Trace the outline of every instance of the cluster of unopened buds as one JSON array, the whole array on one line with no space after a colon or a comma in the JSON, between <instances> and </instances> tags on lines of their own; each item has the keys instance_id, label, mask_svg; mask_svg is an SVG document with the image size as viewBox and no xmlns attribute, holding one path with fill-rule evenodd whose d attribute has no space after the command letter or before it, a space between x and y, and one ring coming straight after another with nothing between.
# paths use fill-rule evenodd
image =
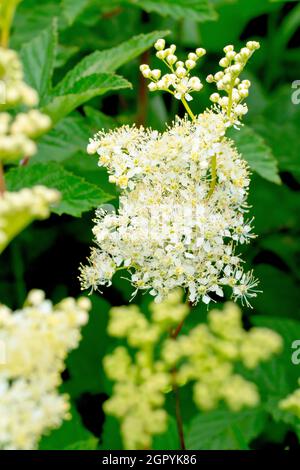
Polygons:
<instances>
[{"instance_id":1,"label":"cluster of unopened buds","mask_svg":"<svg viewBox=\"0 0 300 470\"><path fill-rule=\"evenodd\" d=\"M65 367L65 360L69 351L77 347L81 337L80 329L88 321L88 312L92 306L87 298L65 298L56 305L46 299L43 290L32 290L28 295L23 307L14 312L4 305L0 305L0 342L4 347L4 356L0 364L0 450L28 450L36 448L42 435L60 426L63 420L70 418L69 407L69 397L65 394L59 394L58 389L62 381L61 374Z\"/></svg>"},{"instance_id":2,"label":"cluster of unopened buds","mask_svg":"<svg viewBox=\"0 0 300 470\"><path fill-rule=\"evenodd\" d=\"M24 157L32 157L37 151L37 147L34 140L51 128L51 119L46 115L35 109L32 109L27 112L21 112L15 115L9 114L6 110L20 106L34 107L38 104L39 98L37 92L24 82L23 69L20 59L15 51L8 49L0 48L0 78L1 82L0 111L0 159L5 163L9 163Z\"/></svg>"},{"instance_id":3,"label":"cluster of unopened buds","mask_svg":"<svg viewBox=\"0 0 300 470\"><path fill-rule=\"evenodd\" d=\"M133 349L133 355L123 345L118 347L104 359L104 368L108 377L115 382L112 397L105 402L104 409L106 413L117 417L121 422L121 431L125 448L132 449L151 448L153 435L165 432L167 424L167 416L164 406L166 396L175 386L180 387L192 382L194 402L199 409L205 411L215 409L222 401L233 411L238 411L246 407L256 407L261 399L257 386L236 372L235 363L242 362L247 369L254 369L263 361L267 361L282 349L282 339L276 332L265 328L253 328L246 332L243 328L240 309L234 303L226 303L222 311L213 309L208 316L208 321L193 328L186 334L179 333L178 325L182 325L189 312L188 304L182 303L182 292L176 289L160 304L151 303L149 307L150 315L146 317L135 304L128 307L116 307L111 310L108 331L110 335L122 340L126 339L129 347Z\"/></svg>"},{"instance_id":4,"label":"cluster of unopened buds","mask_svg":"<svg viewBox=\"0 0 300 470\"><path fill-rule=\"evenodd\" d=\"M191 92L199 91L204 87L200 79L196 76L191 77L191 72L196 66L198 60L206 54L205 48L197 48L195 52L189 52L186 62L180 61L175 54L176 50L176 45L172 44L169 48L165 48L165 39L160 39L154 44L157 51L156 56L165 63L170 70L170 73L163 75L160 69L155 69L151 70L147 64L140 65L140 69L144 77L152 80L148 86L150 91L155 91L160 90L167 91L173 94L176 99L189 101L192 100Z\"/></svg>"},{"instance_id":5,"label":"cluster of unopened buds","mask_svg":"<svg viewBox=\"0 0 300 470\"><path fill-rule=\"evenodd\" d=\"M215 75L209 74L206 79L208 83L216 83L217 89L225 92L227 96L220 96L219 92L213 93L210 97L211 101L219 105L225 114L229 117L232 115L237 119L246 114L248 111L247 105L242 103L244 99L248 97L251 84L249 80L240 80L239 76L243 71L248 61L252 55L260 46L258 42L254 41L248 41L245 48L244 46L239 52L234 51L233 45L229 45L224 48L225 56L220 60L219 65L224 69L214 74Z\"/></svg>"}]
</instances>

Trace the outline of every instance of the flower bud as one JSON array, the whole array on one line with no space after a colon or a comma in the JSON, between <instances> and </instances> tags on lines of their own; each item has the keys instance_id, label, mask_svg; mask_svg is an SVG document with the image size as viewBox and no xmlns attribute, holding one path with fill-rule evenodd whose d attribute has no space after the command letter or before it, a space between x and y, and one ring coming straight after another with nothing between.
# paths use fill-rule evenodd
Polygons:
<instances>
[{"instance_id":1,"label":"flower bud","mask_svg":"<svg viewBox=\"0 0 300 470\"><path fill-rule=\"evenodd\" d=\"M165 47L165 40L163 39L158 39L154 45L155 49L158 51L162 51Z\"/></svg>"}]
</instances>

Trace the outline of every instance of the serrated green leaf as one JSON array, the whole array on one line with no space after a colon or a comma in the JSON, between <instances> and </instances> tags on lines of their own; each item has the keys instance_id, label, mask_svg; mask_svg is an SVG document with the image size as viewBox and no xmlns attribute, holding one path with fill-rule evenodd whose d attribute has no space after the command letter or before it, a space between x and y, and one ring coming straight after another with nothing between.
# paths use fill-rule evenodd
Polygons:
<instances>
[{"instance_id":1,"label":"serrated green leaf","mask_svg":"<svg viewBox=\"0 0 300 470\"><path fill-rule=\"evenodd\" d=\"M69 88L66 84L55 89L51 100L47 105L42 108L42 111L48 114L54 123L55 123L64 117L79 106L92 98L106 93L107 92L131 87L131 84L123 78L113 74L103 73L101 74L95 74L84 77L77 81Z\"/></svg>"},{"instance_id":2,"label":"serrated green leaf","mask_svg":"<svg viewBox=\"0 0 300 470\"><path fill-rule=\"evenodd\" d=\"M263 138L248 126L243 126L239 131L233 129L232 128L228 134L235 142L239 151L243 157L249 164L252 170L256 172L264 178L274 183L278 184L282 183L278 173L277 162L274 156L273 156L271 148L266 144Z\"/></svg>"},{"instance_id":3,"label":"serrated green leaf","mask_svg":"<svg viewBox=\"0 0 300 470\"><path fill-rule=\"evenodd\" d=\"M290 190L286 185L275 185L254 175L252 175L249 196L249 202L252 207L251 213L255 218L255 230L259 235L268 234L272 231L277 230L296 230L300 223L300 199L297 192Z\"/></svg>"},{"instance_id":4,"label":"serrated green leaf","mask_svg":"<svg viewBox=\"0 0 300 470\"><path fill-rule=\"evenodd\" d=\"M154 12L163 16L169 16L175 19L183 19L187 17L200 22L209 20L213 20L217 18L217 16L211 4L206 0L140 0L137 2L133 0L129 0L129 3L142 8L148 12Z\"/></svg>"},{"instance_id":5,"label":"serrated green leaf","mask_svg":"<svg viewBox=\"0 0 300 470\"><path fill-rule=\"evenodd\" d=\"M57 36L57 23L56 19L53 19L52 24L44 30L37 36L23 46L20 52L20 56L24 67L25 81L37 91L40 97L40 103L43 104L43 99L50 91L53 72L56 54Z\"/></svg>"},{"instance_id":6,"label":"serrated green leaf","mask_svg":"<svg viewBox=\"0 0 300 470\"><path fill-rule=\"evenodd\" d=\"M292 346L294 341L300 339L300 321L277 317L255 316L251 318L252 322L255 326L269 328L279 333L283 340L283 351L265 363L262 363L253 371L246 373L247 378L256 383L260 389L261 397L261 401L264 408L273 418L277 422L281 421L295 426L297 419L292 414L280 409L278 405L280 401L294 391L297 387L299 375L298 365L292 363L292 355L293 351Z\"/></svg>"},{"instance_id":7,"label":"serrated green leaf","mask_svg":"<svg viewBox=\"0 0 300 470\"><path fill-rule=\"evenodd\" d=\"M62 162L69 158L78 151L85 152L86 148L91 132L84 118L79 113L75 113L64 118L56 124L57 125L41 138L39 139L38 146L38 151L34 158L34 162L38 161L42 163L53 161Z\"/></svg>"},{"instance_id":8,"label":"serrated green leaf","mask_svg":"<svg viewBox=\"0 0 300 470\"><path fill-rule=\"evenodd\" d=\"M116 198L119 194L118 190L114 184L109 182L109 176L105 168L98 166L98 160L97 155L89 155L86 153L78 152L66 160L64 160L64 168L68 170L72 173L84 178L87 181L100 188L104 191Z\"/></svg>"},{"instance_id":9,"label":"serrated green leaf","mask_svg":"<svg viewBox=\"0 0 300 470\"><path fill-rule=\"evenodd\" d=\"M7 186L10 191L15 191L25 187L32 187L36 185L43 185L47 187L57 189L61 194L61 202L57 206L53 208L53 212L60 214L68 214L78 218L84 212L92 209L112 199L112 195L106 193L100 188L86 181L82 178L66 170L59 164L53 162L45 164L34 164L24 167L20 167L13 169L7 173L6 178Z\"/></svg>"},{"instance_id":10,"label":"serrated green leaf","mask_svg":"<svg viewBox=\"0 0 300 470\"><path fill-rule=\"evenodd\" d=\"M96 133L97 132L102 129L107 130L113 129L117 126L117 122L116 121L113 117L106 115L100 111L99 111L94 108L87 106L85 108L84 106L84 111L88 119L88 123L91 128L90 133L91 135L91 131Z\"/></svg>"},{"instance_id":11,"label":"serrated green leaf","mask_svg":"<svg viewBox=\"0 0 300 470\"><path fill-rule=\"evenodd\" d=\"M19 3L14 20L14 26L10 43L10 46L15 49L18 49L28 42L39 36L41 32L47 28L49 28L54 18L58 17L59 29L63 27L66 22L63 16L62 18L60 4L61 0L45 0L38 2L35 0L26 0Z\"/></svg>"},{"instance_id":12,"label":"serrated green leaf","mask_svg":"<svg viewBox=\"0 0 300 470\"><path fill-rule=\"evenodd\" d=\"M155 31L148 34L143 34L136 36L114 48L94 52L83 59L69 72L57 86L55 90L55 94L62 94L62 90L69 89L79 80L92 74L105 73L111 73L116 71L119 67L132 60L154 44L154 43L158 38L166 36L169 31Z\"/></svg>"},{"instance_id":13,"label":"serrated green leaf","mask_svg":"<svg viewBox=\"0 0 300 470\"><path fill-rule=\"evenodd\" d=\"M298 131L299 125L291 121L278 124L270 121L270 119L259 119L255 126L256 130L264 137L270 146L278 162L279 167L281 171L286 171L291 172L300 181L299 152Z\"/></svg>"},{"instance_id":14,"label":"serrated green leaf","mask_svg":"<svg viewBox=\"0 0 300 470\"><path fill-rule=\"evenodd\" d=\"M144 10L150 13L156 13L162 16L168 16L177 20L188 18L195 21L202 22L212 20L216 20L218 16L213 6L211 1L205 0L102 0L102 6L106 7L109 5L112 7L118 5L130 5Z\"/></svg>"},{"instance_id":15,"label":"serrated green leaf","mask_svg":"<svg viewBox=\"0 0 300 470\"><path fill-rule=\"evenodd\" d=\"M266 418L266 413L260 408L248 409L238 412L234 412L223 409L200 414L193 419L190 425L186 438L186 444L188 449L197 450L237 450L249 443L253 439L260 434L264 427Z\"/></svg>"},{"instance_id":16,"label":"serrated green leaf","mask_svg":"<svg viewBox=\"0 0 300 470\"><path fill-rule=\"evenodd\" d=\"M179 450L180 446L177 427L176 421L174 417L168 414L167 423L167 429L165 433L159 434L154 435L153 440L152 449L155 450Z\"/></svg>"}]
</instances>

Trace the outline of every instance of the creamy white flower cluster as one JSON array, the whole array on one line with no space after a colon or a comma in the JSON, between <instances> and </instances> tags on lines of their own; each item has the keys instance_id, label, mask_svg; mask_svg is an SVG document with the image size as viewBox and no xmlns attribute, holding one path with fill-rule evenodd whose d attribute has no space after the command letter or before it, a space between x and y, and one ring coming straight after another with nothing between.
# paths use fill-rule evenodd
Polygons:
<instances>
[{"instance_id":1,"label":"creamy white flower cluster","mask_svg":"<svg viewBox=\"0 0 300 470\"><path fill-rule=\"evenodd\" d=\"M150 91L155 91L160 90L167 91L173 94L175 98L180 100L184 99L191 102L192 98L191 93L196 91L200 91L203 87L200 78L195 76L193 77L190 76L191 71L196 67L198 59L204 56L206 53L205 49L201 48L197 48L195 52L190 52L185 62L177 59L179 58L175 55L176 49L176 45L173 44L166 49L165 39L159 39L154 46L157 51L156 56L169 68L171 73L168 73L162 76L162 73L160 69L155 69L151 70L147 64L141 64L140 69L144 77L152 80L148 86Z\"/></svg>"},{"instance_id":2,"label":"creamy white flower cluster","mask_svg":"<svg viewBox=\"0 0 300 470\"><path fill-rule=\"evenodd\" d=\"M235 363L240 362L250 369L254 369L260 362L269 360L271 356L282 351L282 338L275 332L266 328L253 328L248 331L243 330L241 318L241 311L235 303L227 302L222 311L214 309L209 312L207 324L200 324L190 331L188 335L179 336L176 340L170 338L165 341L162 355L163 359L171 368L179 364L176 376L179 385L184 385L189 382L193 382L194 401L201 410L210 410L216 408L220 401L224 401L231 410L238 411L244 407L252 407L257 405L260 400L259 392L255 384L246 380L242 376L235 373L234 367Z\"/></svg>"},{"instance_id":3,"label":"creamy white flower cluster","mask_svg":"<svg viewBox=\"0 0 300 470\"><path fill-rule=\"evenodd\" d=\"M236 244L247 243L252 238L250 221L247 220L247 197L249 182L248 165L238 153L232 141L224 136L228 123L222 112L206 111L193 121L178 118L163 134L147 129L126 126L108 133L99 132L88 146L88 153L98 152L100 166L107 167L111 180L122 189L118 214L104 212L100 210L93 231L98 248L93 249L89 265L81 269L82 288L94 287L109 284L115 271L122 268L128 269L132 285L137 289L148 290L159 301L177 286L187 288L189 301L195 303L201 300L208 304L215 294L223 297L223 288L228 285L232 290L234 299L240 299L248 305L248 300L256 296L257 281L253 277L252 272L244 273L241 259L235 252Z\"/></svg>"},{"instance_id":4,"label":"creamy white flower cluster","mask_svg":"<svg viewBox=\"0 0 300 470\"><path fill-rule=\"evenodd\" d=\"M47 131L51 126L51 119L46 115L35 109L26 112L22 112L13 116L6 112L0 112L0 159L6 163L25 157L30 157L36 153L37 149L34 139ZM17 53L9 49L0 48L0 74L1 90L0 111L4 111L11 108L21 105L32 107L38 105L38 96L37 92L27 85L23 80L23 68Z\"/></svg>"},{"instance_id":5,"label":"creamy white flower cluster","mask_svg":"<svg viewBox=\"0 0 300 470\"><path fill-rule=\"evenodd\" d=\"M63 419L69 418L69 408L68 397L58 393L57 388L61 382L61 374L64 369L64 361L69 351L77 347L80 340L80 329L87 321L91 302L85 298L78 299L68 298L53 306L50 300L46 300L44 292L39 290L33 290L29 294L23 308L14 312L4 305L0 306L0 340L5 348L5 363L0 365L0 449L4 450L15 449L27 450L36 448L42 435L53 428L60 426Z\"/></svg>"},{"instance_id":6,"label":"creamy white flower cluster","mask_svg":"<svg viewBox=\"0 0 300 470\"><path fill-rule=\"evenodd\" d=\"M279 402L279 407L281 410L285 411L294 415L298 418L300 419L300 378L298 382L299 384L299 388L297 389L291 394Z\"/></svg>"},{"instance_id":7,"label":"creamy white flower cluster","mask_svg":"<svg viewBox=\"0 0 300 470\"><path fill-rule=\"evenodd\" d=\"M121 432L125 448L133 450L151 448L153 434L163 433L167 426L167 414L164 409L165 397L166 392L170 391L172 386L172 377L161 358L154 359L154 350L161 336L177 325L187 314L189 310L187 306L180 303L182 295L180 291L174 291L163 304L151 304L150 308L152 315L151 321L146 319L137 306L114 307L110 312L110 319L108 329L110 335L119 338L126 338L129 346L136 348L135 355L130 355L126 347L122 346L117 347L112 353L104 358L104 368L108 377L115 382L112 396L104 404L104 411L108 414L115 416L121 421Z\"/></svg>"},{"instance_id":8,"label":"creamy white flower cluster","mask_svg":"<svg viewBox=\"0 0 300 470\"><path fill-rule=\"evenodd\" d=\"M254 41L248 41L245 48L244 46L238 53L234 50L234 45L229 45L224 48L225 56L220 60L219 64L224 70L218 72L214 75L210 74L206 79L208 83L216 83L218 90L225 92L227 96L222 96L218 93L213 93L210 97L211 101L219 105L224 113L235 122L248 112L247 104L242 103L244 99L248 97L249 91L251 84L249 80L240 80L239 76L243 71L248 61L252 55L260 46L258 42Z\"/></svg>"},{"instance_id":9,"label":"creamy white flower cluster","mask_svg":"<svg viewBox=\"0 0 300 470\"><path fill-rule=\"evenodd\" d=\"M18 55L16 51L0 47L0 80L5 86L4 94L6 103L0 104L0 109L14 107L23 104L27 106L32 107L38 104L38 96L37 92L25 83L24 80L23 68Z\"/></svg>"},{"instance_id":10,"label":"creamy white flower cluster","mask_svg":"<svg viewBox=\"0 0 300 470\"><path fill-rule=\"evenodd\" d=\"M15 236L35 219L43 219L49 217L50 213L50 207L58 201L60 196L58 191L41 186L36 186L30 189L25 188L17 192L4 192L0 200L0 254L11 240Z\"/></svg>"},{"instance_id":11,"label":"creamy white flower cluster","mask_svg":"<svg viewBox=\"0 0 300 470\"><path fill-rule=\"evenodd\" d=\"M255 384L246 380L235 372L235 364L241 362L248 368L253 369L262 361L267 361L274 354L280 352L282 345L281 337L271 330L263 328L254 328L248 331L243 330L240 310L234 303L226 303L223 311L212 310L209 314L207 323L196 326L185 335L179 334L178 326L182 324L189 312L189 307L181 302L182 292L175 289L165 301L159 304L153 303L149 305L150 315L148 319L136 306L116 307L111 310L108 331L110 335L120 339L126 338L128 345L135 351L133 355L123 346L119 346L104 359L104 368L108 377L115 382L112 396L104 405L105 412L118 418L121 422L121 432L125 447L129 449L143 449L151 447L152 436L166 431L167 415L164 409L165 397L174 385L183 386L189 382L193 382L193 397L196 405L202 410L207 411L215 408L224 401L231 410L237 411L243 408L256 406L261 399Z\"/></svg>"}]
</instances>

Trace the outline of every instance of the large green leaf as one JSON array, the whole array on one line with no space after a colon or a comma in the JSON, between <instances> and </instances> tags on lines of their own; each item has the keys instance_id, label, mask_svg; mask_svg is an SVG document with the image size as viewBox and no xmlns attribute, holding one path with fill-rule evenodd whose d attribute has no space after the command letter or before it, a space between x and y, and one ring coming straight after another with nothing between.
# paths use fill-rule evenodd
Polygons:
<instances>
[{"instance_id":1,"label":"large green leaf","mask_svg":"<svg viewBox=\"0 0 300 470\"><path fill-rule=\"evenodd\" d=\"M10 46L15 49L21 48L23 44L28 42L39 36L41 32L47 28L49 28L54 18L58 18L59 26L61 30L66 21L61 14L62 11L60 5L61 0L45 0L41 1L33 0L26 0L19 3L14 20L14 26L10 43Z\"/></svg>"},{"instance_id":2,"label":"large green leaf","mask_svg":"<svg viewBox=\"0 0 300 470\"><path fill-rule=\"evenodd\" d=\"M48 104L41 109L49 115L54 123L61 119L79 106L92 98L103 94L109 91L112 91L124 88L130 88L131 86L128 81L121 77L113 74L105 73L94 74L81 78L69 87L67 83L55 89L52 98Z\"/></svg>"},{"instance_id":3,"label":"large green leaf","mask_svg":"<svg viewBox=\"0 0 300 470\"><path fill-rule=\"evenodd\" d=\"M219 56L221 51L225 44L240 44L240 38L248 24L258 20L255 19L274 11L280 7L276 4L272 4L269 0L235 0L231 1L218 1L219 5L215 6L219 16L217 22L208 22L201 24L201 39L210 53L215 52ZM270 54L270 47L266 47L266 52ZM262 55L264 51L260 50L258 55ZM257 33L253 31L250 35ZM252 60L257 61L257 57Z\"/></svg>"},{"instance_id":4,"label":"large green leaf","mask_svg":"<svg viewBox=\"0 0 300 470\"><path fill-rule=\"evenodd\" d=\"M89 106L84 107L84 109L86 115L89 128L95 133L103 129L107 131L116 127L117 126L117 122L113 117L106 115L100 111L96 110L96 109Z\"/></svg>"},{"instance_id":5,"label":"large green leaf","mask_svg":"<svg viewBox=\"0 0 300 470\"><path fill-rule=\"evenodd\" d=\"M63 90L71 88L79 79L98 73L110 73L115 72L118 68L141 54L147 49L152 46L157 39L166 35L169 31L155 31L148 34L143 34L136 36L114 48L94 52L83 59L69 72L57 86L55 90L56 94L62 94Z\"/></svg>"},{"instance_id":6,"label":"large green leaf","mask_svg":"<svg viewBox=\"0 0 300 470\"><path fill-rule=\"evenodd\" d=\"M292 173L299 181L300 179L299 152L298 131L299 127L300 126L291 120L278 124L273 122L268 119L259 119L255 126L256 130L265 138L272 150L278 162L279 167L281 171L287 171Z\"/></svg>"},{"instance_id":7,"label":"large green leaf","mask_svg":"<svg viewBox=\"0 0 300 470\"><path fill-rule=\"evenodd\" d=\"M210 0L137 0L102 0L102 6L106 7L109 5L112 7L118 5L131 5L142 9L150 13L156 13L163 16L168 16L177 20L180 19L190 18L192 20L200 22L217 19L217 15L212 5Z\"/></svg>"},{"instance_id":8,"label":"large green leaf","mask_svg":"<svg viewBox=\"0 0 300 470\"><path fill-rule=\"evenodd\" d=\"M51 88L51 82L56 54L57 32L57 26L55 18L51 25L41 32L33 39L22 47L20 54L23 64L26 82L35 89L36 89L40 97L42 104L44 96L48 94Z\"/></svg>"},{"instance_id":9,"label":"large green leaf","mask_svg":"<svg viewBox=\"0 0 300 470\"><path fill-rule=\"evenodd\" d=\"M239 151L249 164L252 170L258 173L259 175L268 180L275 183L280 184L281 180L278 174L277 162L273 155L270 147L265 142L263 138L248 126L244 126L239 130L231 130L229 135L235 142Z\"/></svg>"},{"instance_id":10,"label":"large green leaf","mask_svg":"<svg viewBox=\"0 0 300 470\"><path fill-rule=\"evenodd\" d=\"M266 413L260 408L254 409L248 409L238 412L234 412L223 409L216 410L198 415L191 422L186 438L186 444L188 449L199 450L231 450L246 449L251 440L260 434L264 427L266 418Z\"/></svg>"},{"instance_id":11,"label":"large green leaf","mask_svg":"<svg viewBox=\"0 0 300 470\"><path fill-rule=\"evenodd\" d=\"M6 179L8 189L12 191L16 191L24 187L32 187L36 185L43 185L50 188L54 188L60 191L61 195L61 201L58 206L53 207L53 212L60 214L67 214L78 217L84 212L92 209L112 199L112 195L106 193L100 188L88 182L82 178L66 170L60 165L53 162L45 164L38 163L24 167L15 168L8 172Z\"/></svg>"},{"instance_id":12,"label":"large green leaf","mask_svg":"<svg viewBox=\"0 0 300 470\"><path fill-rule=\"evenodd\" d=\"M148 12L154 12L164 16L170 16L176 19L183 19L187 17L197 21L204 21L216 19L217 15L208 0L140 0L137 2L133 0L127 2L142 8Z\"/></svg>"},{"instance_id":13,"label":"large green leaf","mask_svg":"<svg viewBox=\"0 0 300 470\"><path fill-rule=\"evenodd\" d=\"M89 322L82 330L82 339L77 350L71 352L67 361L67 366L70 376L70 378L65 385L66 391L72 395L72 397L77 397L84 392L97 393L103 391L103 384L104 374L101 368L101 362L107 348L108 342L110 339L106 333L108 318L108 312L111 306L103 298L94 294L91 298L93 306L89 316Z\"/></svg>"},{"instance_id":14,"label":"large green leaf","mask_svg":"<svg viewBox=\"0 0 300 470\"><path fill-rule=\"evenodd\" d=\"M256 310L263 315L267 315L272 317L277 316L283 316L296 318L299 317L300 311L300 293L298 284L294 278L288 273L269 264L262 263L255 266L255 274L260 282L259 288L263 291L251 302L255 310Z\"/></svg>"},{"instance_id":15,"label":"large green leaf","mask_svg":"<svg viewBox=\"0 0 300 470\"><path fill-rule=\"evenodd\" d=\"M286 397L296 389L299 376L299 365L293 364L292 357L294 350L291 345L300 338L300 321L276 317L255 316L250 319L256 326L269 328L279 333L283 340L283 350L281 354L275 356L272 360L260 364L254 371L249 373L248 378L256 382L259 387L264 408L269 412L275 421L282 421L294 425L298 420L292 415L280 409L278 405L279 401Z\"/></svg>"},{"instance_id":16,"label":"large green leaf","mask_svg":"<svg viewBox=\"0 0 300 470\"><path fill-rule=\"evenodd\" d=\"M255 229L257 234L262 235L268 234L272 231L277 230L296 230L300 223L300 199L297 192L290 190L286 185L275 185L258 177L254 174L251 179L249 198L249 203L252 205L251 214L255 216Z\"/></svg>"}]
</instances>

